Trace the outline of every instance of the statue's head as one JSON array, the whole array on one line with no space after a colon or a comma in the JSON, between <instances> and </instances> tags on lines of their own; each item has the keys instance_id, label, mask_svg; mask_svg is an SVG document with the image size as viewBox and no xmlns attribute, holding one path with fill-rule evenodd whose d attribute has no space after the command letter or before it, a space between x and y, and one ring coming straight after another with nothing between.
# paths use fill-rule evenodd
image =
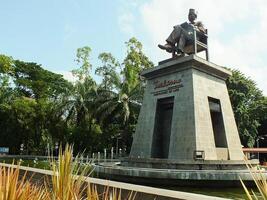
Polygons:
<instances>
[{"instance_id":1,"label":"statue's head","mask_svg":"<svg viewBox=\"0 0 267 200\"><path fill-rule=\"evenodd\" d=\"M196 13L195 9L191 9L193 8L189 9L188 19L192 24L194 22L197 17L197 11Z\"/></svg>"}]
</instances>

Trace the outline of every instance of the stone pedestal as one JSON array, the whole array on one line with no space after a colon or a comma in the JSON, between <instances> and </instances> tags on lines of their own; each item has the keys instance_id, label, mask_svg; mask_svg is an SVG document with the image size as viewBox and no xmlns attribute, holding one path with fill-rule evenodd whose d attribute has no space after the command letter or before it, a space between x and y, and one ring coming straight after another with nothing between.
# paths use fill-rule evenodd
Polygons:
<instances>
[{"instance_id":1,"label":"stone pedestal","mask_svg":"<svg viewBox=\"0 0 267 200\"><path fill-rule=\"evenodd\" d=\"M130 158L146 158L165 159L182 161L209 160L228 160L239 161L243 160L243 155L240 141L232 109L225 81L232 73L228 70L194 55L161 62L157 67L146 70L141 74L147 81L143 102L133 140Z\"/></svg>"},{"instance_id":2,"label":"stone pedestal","mask_svg":"<svg viewBox=\"0 0 267 200\"><path fill-rule=\"evenodd\" d=\"M147 82L143 101L133 141L131 152L129 157L122 159L120 163L99 163L95 165L95 170L99 176L103 178L144 184L177 185L183 186L188 185L200 187L204 185L213 187L240 186L240 178L248 184L254 182L244 162L242 149L225 81L231 74L231 72L221 67L193 55L185 57L163 61L157 67L144 71L141 75L146 78ZM254 166L258 164L258 160L250 160L249 163ZM266 177L266 173L261 173Z\"/></svg>"}]
</instances>

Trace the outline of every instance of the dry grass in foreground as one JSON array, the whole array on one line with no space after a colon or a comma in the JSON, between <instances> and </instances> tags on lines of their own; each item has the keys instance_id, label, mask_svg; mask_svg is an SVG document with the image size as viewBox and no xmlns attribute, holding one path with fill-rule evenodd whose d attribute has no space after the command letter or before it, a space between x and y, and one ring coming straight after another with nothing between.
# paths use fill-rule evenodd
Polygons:
<instances>
[{"instance_id":1,"label":"dry grass in foreground","mask_svg":"<svg viewBox=\"0 0 267 200\"><path fill-rule=\"evenodd\" d=\"M247 167L248 168L256 186L257 186L257 192L256 194L254 190L249 191L249 189L245 186L244 182L240 179L242 185L249 200L258 200L260 199L267 200L267 183L265 174L264 174L258 166L256 168L254 167L245 159L245 160Z\"/></svg>"},{"instance_id":2,"label":"dry grass in foreground","mask_svg":"<svg viewBox=\"0 0 267 200\"><path fill-rule=\"evenodd\" d=\"M51 185L48 181L44 181L43 186L31 184L31 179L27 180L27 172L21 177L19 176L20 172L19 167L13 168L0 167L0 200L101 200L121 200L121 194L120 190L116 189L112 189L107 187L101 194L99 193L96 185L93 185L84 181L84 175L88 173L88 171L86 168L82 169L81 168L78 162L78 156L74 160L72 155L73 149L71 146L67 145L64 152L60 149L58 161L52 159L51 163L53 171L53 175L51 178ZM127 199L131 200L135 198L135 193L130 193Z\"/></svg>"}]
</instances>

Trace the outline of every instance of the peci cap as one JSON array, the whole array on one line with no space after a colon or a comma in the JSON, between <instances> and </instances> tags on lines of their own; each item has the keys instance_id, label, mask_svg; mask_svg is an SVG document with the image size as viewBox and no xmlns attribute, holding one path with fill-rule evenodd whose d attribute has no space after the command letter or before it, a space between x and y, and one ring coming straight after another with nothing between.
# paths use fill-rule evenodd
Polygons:
<instances>
[{"instance_id":1,"label":"peci cap","mask_svg":"<svg viewBox=\"0 0 267 200\"><path fill-rule=\"evenodd\" d=\"M189 14L194 14L197 18L197 11L195 11L195 9L190 8L189 10Z\"/></svg>"}]
</instances>

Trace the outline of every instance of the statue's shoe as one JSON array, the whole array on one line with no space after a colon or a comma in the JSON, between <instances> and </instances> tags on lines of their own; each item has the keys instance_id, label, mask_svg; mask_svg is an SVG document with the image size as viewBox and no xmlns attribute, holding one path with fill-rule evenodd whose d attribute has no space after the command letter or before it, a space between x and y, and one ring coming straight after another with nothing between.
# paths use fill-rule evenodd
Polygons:
<instances>
[{"instance_id":1,"label":"statue's shoe","mask_svg":"<svg viewBox=\"0 0 267 200\"><path fill-rule=\"evenodd\" d=\"M163 45L159 44L158 45L159 48L165 50L170 53L173 51L173 46L167 43L168 44Z\"/></svg>"}]
</instances>

